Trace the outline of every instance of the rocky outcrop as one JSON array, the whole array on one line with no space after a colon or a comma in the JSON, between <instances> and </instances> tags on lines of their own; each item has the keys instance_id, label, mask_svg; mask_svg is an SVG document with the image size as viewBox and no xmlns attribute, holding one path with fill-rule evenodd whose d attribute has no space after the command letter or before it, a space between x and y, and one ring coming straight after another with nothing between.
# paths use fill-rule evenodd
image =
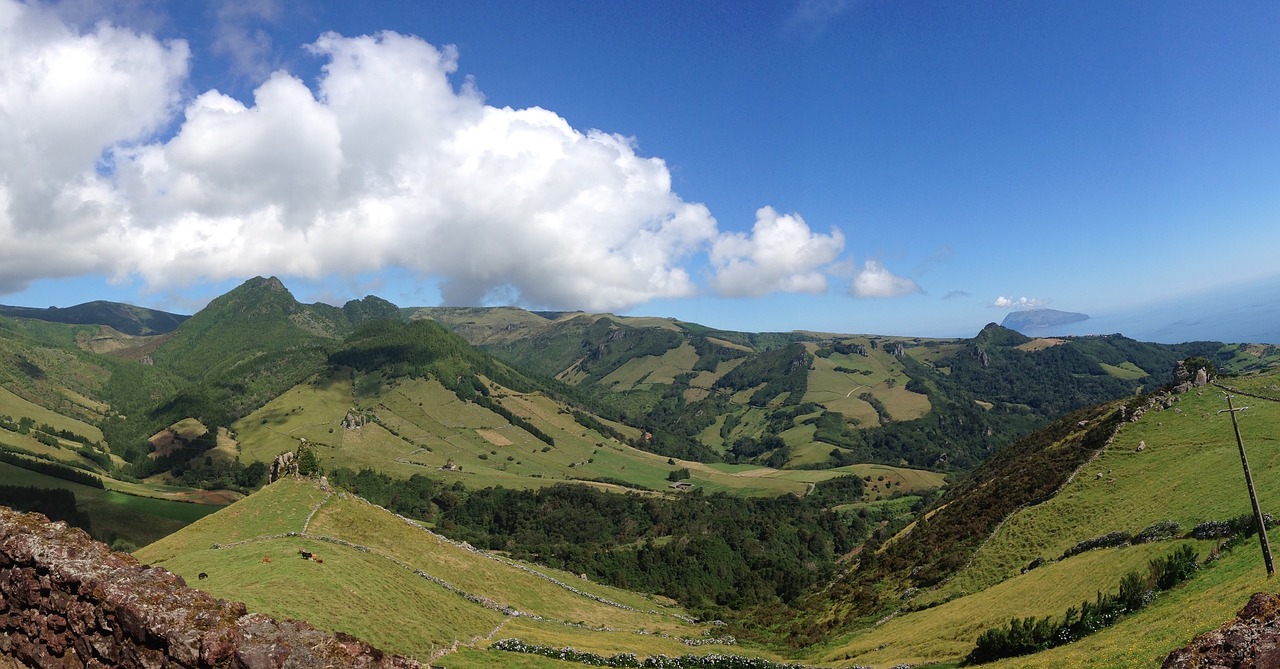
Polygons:
<instances>
[{"instance_id":1,"label":"rocky outcrop","mask_svg":"<svg viewBox=\"0 0 1280 669\"><path fill-rule=\"evenodd\" d=\"M291 451L286 451L275 458L272 463L270 470L269 482L272 483L286 476L298 476L299 470L296 458L295 453Z\"/></svg>"},{"instance_id":2,"label":"rocky outcrop","mask_svg":"<svg viewBox=\"0 0 1280 669\"><path fill-rule=\"evenodd\" d=\"M164 667L262 669L317 667L406 668L422 666L415 661L386 654L349 635L324 633L303 622L273 620L265 615L248 613L244 604L217 599L204 592L187 587L183 579L162 568L148 567L125 553L113 553L80 530L49 521L39 514L22 514L0 506L0 666L24 666L46 668L160 668Z\"/></svg>"},{"instance_id":3,"label":"rocky outcrop","mask_svg":"<svg viewBox=\"0 0 1280 669\"><path fill-rule=\"evenodd\" d=\"M1163 663L1162 669L1265 669L1280 666L1280 597L1267 593L1256 593L1234 619L1218 629L1198 636L1189 645L1170 654Z\"/></svg>"}]
</instances>

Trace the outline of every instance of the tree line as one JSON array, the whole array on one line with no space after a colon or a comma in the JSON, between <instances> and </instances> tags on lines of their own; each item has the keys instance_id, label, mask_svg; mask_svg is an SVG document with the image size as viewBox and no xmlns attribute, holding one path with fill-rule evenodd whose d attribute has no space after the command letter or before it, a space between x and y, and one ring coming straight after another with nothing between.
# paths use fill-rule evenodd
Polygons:
<instances>
[{"instance_id":1,"label":"tree line","mask_svg":"<svg viewBox=\"0 0 1280 669\"><path fill-rule=\"evenodd\" d=\"M861 498L864 482L853 475L819 483L807 497L747 498L696 492L675 497L610 493L579 484L560 484L536 490L515 490L498 487L470 490L457 483L446 486L419 474L402 481L371 470L337 469L328 475L331 482L401 514L435 523L436 528L451 538L576 573L585 573L600 583L669 596L695 611L739 610L772 602L789 602L834 573L835 559L863 541L877 519L854 513L835 513L829 507Z\"/></svg>"}]
</instances>

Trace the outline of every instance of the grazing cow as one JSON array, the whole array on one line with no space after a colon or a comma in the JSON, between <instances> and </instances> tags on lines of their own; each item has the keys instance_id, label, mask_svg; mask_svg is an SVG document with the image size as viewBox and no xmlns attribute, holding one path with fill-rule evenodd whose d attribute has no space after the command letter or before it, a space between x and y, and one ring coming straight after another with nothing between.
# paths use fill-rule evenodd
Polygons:
<instances>
[{"instance_id":1,"label":"grazing cow","mask_svg":"<svg viewBox=\"0 0 1280 669\"><path fill-rule=\"evenodd\" d=\"M272 560L271 558L265 555L262 559L262 563L269 564L273 561Z\"/></svg>"},{"instance_id":2,"label":"grazing cow","mask_svg":"<svg viewBox=\"0 0 1280 669\"><path fill-rule=\"evenodd\" d=\"M299 549L299 553L302 559L306 560L310 560L313 554L308 551Z\"/></svg>"},{"instance_id":3,"label":"grazing cow","mask_svg":"<svg viewBox=\"0 0 1280 669\"><path fill-rule=\"evenodd\" d=\"M314 561L319 564L323 564L324 560L318 557L313 557Z\"/></svg>"},{"instance_id":4,"label":"grazing cow","mask_svg":"<svg viewBox=\"0 0 1280 669\"><path fill-rule=\"evenodd\" d=\"M204 572L200 572L198 575L198 579L200 580L204 580L208 578L208 574Z\"/></svg>"}]
</instances>

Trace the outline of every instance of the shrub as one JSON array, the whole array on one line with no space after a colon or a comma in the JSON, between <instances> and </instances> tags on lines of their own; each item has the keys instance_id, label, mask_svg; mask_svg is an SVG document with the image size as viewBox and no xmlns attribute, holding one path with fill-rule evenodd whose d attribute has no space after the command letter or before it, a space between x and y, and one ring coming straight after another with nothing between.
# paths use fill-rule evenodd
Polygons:
<instances>
[{"instance_id":1,"label":"shrub","mask_svg":"<svg viewBox=\"0 0 1280 669\"><path fill-rule=\"evenodd\" d=\"M1158 591L1169 589L1190 578L1198 568L1197 555L1189 545L1184 544L1166 557L1150 560L1146 577L1135 570L1123 576L1118 592L1111 596L1098 592L1095 602L1084 601L1079 608L1073 607L1067 610L1061 622L1056 624L1049 618L1038 619L1034 618L1012 619L1007 627L987 630L980 635L973 650L965 657L964 664L978 664L1032 653L1072 642L1115 623L1122 615L1136 611L1150 603ZM1110 533L1107 537L1121 533Z\"/></svg>"}]
</instances>

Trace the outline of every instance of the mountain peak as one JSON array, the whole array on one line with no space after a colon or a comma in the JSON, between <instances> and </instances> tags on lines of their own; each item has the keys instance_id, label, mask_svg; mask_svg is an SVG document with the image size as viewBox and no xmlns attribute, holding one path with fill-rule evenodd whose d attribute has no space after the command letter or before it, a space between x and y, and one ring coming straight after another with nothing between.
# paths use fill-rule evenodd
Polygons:
<instances>
[{"instance_id":1,"label":"mountain peak","mask_svg":"<svg viewBox=\"0 0 1280 669\"><path fill-rule=\"evenodd\" d=\"M996 323L991 322L982 329L974 338L973 342L978 345L988 344L998 346L1014 346L1027 342L1028 338L1016 331Z\"/></svg>"}]
</instances>

